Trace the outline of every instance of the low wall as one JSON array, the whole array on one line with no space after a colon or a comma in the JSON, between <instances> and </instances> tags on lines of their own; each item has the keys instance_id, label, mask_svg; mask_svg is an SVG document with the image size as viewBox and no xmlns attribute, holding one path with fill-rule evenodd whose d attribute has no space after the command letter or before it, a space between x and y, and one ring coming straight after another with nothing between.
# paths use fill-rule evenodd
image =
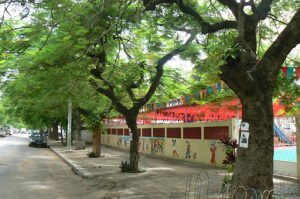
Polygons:
<instances>
[{"instance_id":1,"label":"low wall","mask_svg":"<svg viewBox=\"0 0 300 199\"><path fill-rule=\"evenodd\" d=\"M279 175L291 177L297 178L297 163L295 162L282 161L274 160L274 169L273 173Z\"/></svg>"},{"instance_id":2,"label":"low wall","mask_svg":"<svg viewBox=\"0 0 300 199\"><path fill-rule=\"evenodd\" d=\"M92 143L92 132L89 130L81 130L81 134L82 140L86 142L87 143Z\"/></svg>"},{"instance_id":3,"label":"low wall","mask_svg":"<svg viewBox=\"0 0 300 199\"><path fill-rule=\"evenodd\" d=\"M179 159L211 165L218 166L222 166L222 162L225 157L225 153L219 139L226 135L231 137L236 134L235 120L226 120L228 121L204 122L174 124L142 125L138 127L140 135L139 147L139 151L143 153L172 158ZM102 134L102 143L108 145L124 149L129 149L130 141L129 131L127 126L114 126L105 128L106 134Z\"/></svg>"}]
</instances>

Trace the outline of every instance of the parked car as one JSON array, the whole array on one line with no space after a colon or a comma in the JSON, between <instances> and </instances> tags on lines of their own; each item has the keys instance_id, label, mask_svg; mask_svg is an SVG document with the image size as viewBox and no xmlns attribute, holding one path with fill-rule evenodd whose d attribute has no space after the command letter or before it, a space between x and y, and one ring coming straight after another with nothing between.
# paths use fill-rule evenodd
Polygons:
<instances>
[{"instance_id":1,"label":"parked car","mask_svg":"<svg viewBox=\"0 0 300 199\"><path fill-rule=\"evenodd\" d=\"M5 135L7 135L11 136L13 134L9 131L7 131L6 130Z\"/></svg>"},{"instance_id":2,"label":"parked car","mask_svg":"<svg viewBox=\"0 0 300 199\"><path fill-rule=\"evenodd\" d=\"M44 147L48 147L47 138L41 133L34 133L30 135L29 138L29 142L28 146L30 147L35 146L35 147L39 146Z\"/></svg>"}]
</instances>

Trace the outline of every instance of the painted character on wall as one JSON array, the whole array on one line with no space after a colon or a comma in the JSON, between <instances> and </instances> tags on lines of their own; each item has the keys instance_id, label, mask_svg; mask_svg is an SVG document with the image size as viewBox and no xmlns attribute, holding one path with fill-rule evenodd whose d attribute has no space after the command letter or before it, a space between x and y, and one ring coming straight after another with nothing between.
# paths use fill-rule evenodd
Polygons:
<instances>
[{"instance_id":1,"label":"painted character on wall","mask_svg":"<svg viewBox=\"0 0 300 199\"><path fill-rule=\"evenodd\" d=\"M211 141L210 147L211 157L211 161L210 159L211 165L216 165L216 159L215 161L216 156L216 152L217 148L216 145L216 141Z\"/></svg>"},{"instance_id":2,"label":"painted character on wall","mask_svg":"<svg viewBox=\"0 0 300 199\"><path fill-rule=\"evenodd\" d=\"M186 152L185 159L190 159L192 155L191 149L191 145L189 141L186 141L187 147L186 148Z\"/></svg>"},{"instance_id":3,"label":"painted character on wall","mask_svg":"<svg viewBox=\"0 0 300 199\"><path fill-rule=\"evenodd\" d=\"M154 138L156 139L152 139L150 140L151 146L151 154L156 155L157 155L157 153L163 154L164 152L164 141L162 139L158 139Z\"/></svg>"},{"instance_id":4,"label":"painted character on wall","mask_svg":"<svg viewBox=\"0 0 300 199\"><path fill-rule=\"evenodd\" d=\"M179 154L177 152L176 139L172 139L172 143L173 155L174 158L179 158Z\"/></svg>"},{"instance_id":5,"label":"painted character on wall","mask_svg":"<svg viewBox=\"0 0 300 199\"><path fill-rule=\"evenodd\" d=\"M118 137L117 141L117 145L118 147L122 147L122 138L120 137Z\"/></svg>"}]
</instances>

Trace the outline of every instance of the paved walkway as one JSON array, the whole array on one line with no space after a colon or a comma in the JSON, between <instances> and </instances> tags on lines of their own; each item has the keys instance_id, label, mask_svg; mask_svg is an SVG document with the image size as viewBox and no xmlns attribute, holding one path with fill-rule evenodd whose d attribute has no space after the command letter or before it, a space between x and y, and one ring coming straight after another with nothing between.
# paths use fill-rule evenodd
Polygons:
<instances>
[{"instance_id":1,"label":"paved walkway","mask_svg":"<svg viewBox=\"0 0 300 199\"><path fill-rule=\"evenodd\" d=\"M66 162L70 165L73 171L80 176L84 178L97 178L102 181L106 182L104 187L102 186L103 189L111 189L110 194L100 198L161 198L184 198L187 179L192 176L201 172L206 172L213 176L219 176L223 179L224 169L211 167L207 166L183 161L168 159L159 159L143 156L140 161L140 166L146 168L146 172L138 173L121 173L119 167L122 160L128 159L128 153L111 148L103 147L102 150L104 157L98 158L88 158L87 153L92 150L89 148L85 150L74 150L71 152L66 152L66 146L62 146L61 143L51 141L49 145L52 150Z\"/></svg>"},{"instance_id":2,"label":"paved walkway","mask_svg":"<svg viewBox=\"0 0 300 199\"><path fill-rule=\"evenodd\" d=\"M174 198L185 198L185 193L187 181L191 176L195 176L198 174L211 176L209 184L200 184L203 189L207 186L221 187L217 182L221 182L224 177L225 171L224 169L178 160L150 157L152 156L144 156L140 158L140 166L145 168L147 172L137 173L122 173L119 167L122 160L130 159L128 153L114 148L102 147L102 155L105 157L97 158L90 158L86 155L93 149L89 148L85 150L74 150L70 152L65 151L68 149L59 142L50 141L49 144L51 149L69 165L75 173L84 178L95 180L97 182L94 188L99 190L99 198L113 199L122 198L137 198L150 199L157 198L161 199ZM279 180L276 184L280 185L280 189L285 190L290 188L284 186L295 183ZM198 186L200 185L198 180Z\"/></svg>"}]
</instances>

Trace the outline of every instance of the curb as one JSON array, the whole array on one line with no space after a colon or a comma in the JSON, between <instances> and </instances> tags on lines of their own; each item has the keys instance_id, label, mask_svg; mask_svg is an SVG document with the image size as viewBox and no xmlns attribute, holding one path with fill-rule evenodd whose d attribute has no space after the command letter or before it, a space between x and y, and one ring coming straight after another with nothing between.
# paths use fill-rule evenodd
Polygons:
<instances>
[{"instance_id":1,"label":"curb","mask_svg":"<svg viewBox=\"0 0 300 199\"><path fill-rule=\"evenodd\" d=\"M76 162L71 160L64 155L57 151L51 146L49 146L50 150L52 151L60 158L71 167L72 171L74 171L74 173L81 177L86 179L88 178L92 178L93 176L93 175L79 165L77 164L76 163Z\"/></svg>"}]
</instances>

